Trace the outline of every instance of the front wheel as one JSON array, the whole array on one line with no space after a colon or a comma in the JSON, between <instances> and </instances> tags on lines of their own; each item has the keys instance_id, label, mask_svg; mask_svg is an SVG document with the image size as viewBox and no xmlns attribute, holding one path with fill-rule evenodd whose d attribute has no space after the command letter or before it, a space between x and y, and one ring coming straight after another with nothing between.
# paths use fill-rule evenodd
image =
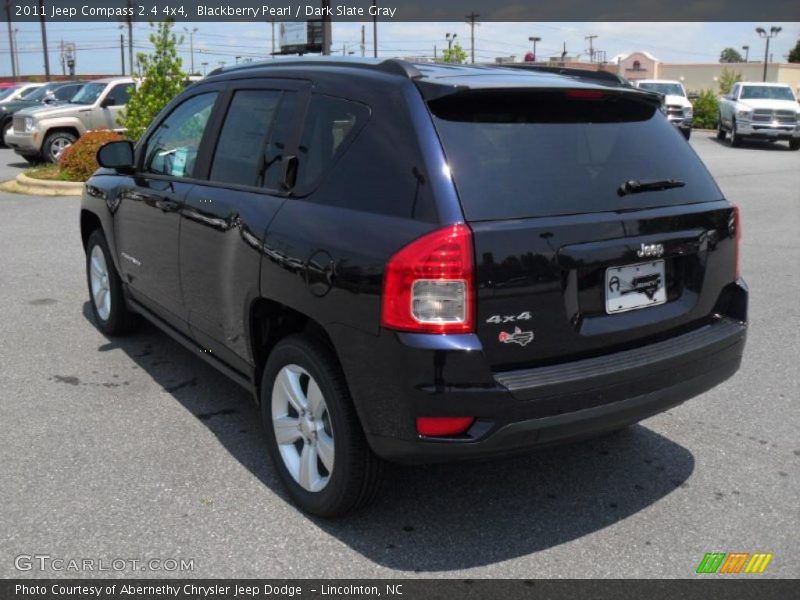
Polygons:
<instances>
[{"instance_id":1,"label":"front wheel","mask_svg":"<svg viewBox=\"0 0 800 600\"><path fill-rule=\"evenodd\" d=\"M0 141L4 147L7 147L6 138L13 130L13 122L9 120L9 121L2 126L2 131L0 134L2 137Z\"/></svg>"},{"instance_id":2,"label":"front wheel","mask_svg":"<svg viewBox=\"0 0 800 600\"><path fill-rule=\"evenodd\" d=\"M716 136L718 140L723 141L726 139L727 133L725 129L723 127L721 115L720 115L718 119L717 136Z\"/></svg>"},{"instance_id":3,"label":"front wheel","mask_svg":"<svg viewBox=\"0 0 800 600\"><path fill-rule=\"evenodd\" d=\"M368 446L340 368L332 353L322 341L306 336L293 335L279 342L271 352L264 370L260 395L262 420L270 455L280 478L295 503L303 510L322 517L340 517L371 502L377 493L380 481L381 463Z\"/></svg>"},{"instance_id":4,"label":"front wheel","mask_svg":"<svg viewBox=\"0 0 800 600\"><path fill-rule=\"evenodd\" d=\"M129 331L135 322L135 317L128 309L125 303L121 280L112 260L104 235L100 229L96 229L89 236L86 247L86 269L91 308L98 328L105 333L111 335L118 335Z\"/></svg>"},{"instance_id":5,"label":"front wheel","mask_svg":"<svg viewBox=\"0 0 800 600\"><path fill-rule=\"evenodd\" d=\"M800 150L800 139L791 139L789 142L789 146L790 150L795 151Z\"/></svg>"},{"instance_id":6,"label":"front wheel","mask_svg":"<svg viewBox=\"0 0 800 600\"><path fill-rule=\"evenodd\" d=\"M730 142L732 147L740 147L742 144L742 137L738 134L737 129L736 121L734 120L732 121Z\"/></svg>"},{"instance_id":7,"label":"front wheel","mask_svg":"<svg viewBox=\"0 0 800 600\"><path fill-rule=\"evenodd\" d=\"M46 160L51 163L57 163L61 155L65 149L74 144L77 138L73 133L67 132L56 132L47 136L43 145L42 152Z\"/></svg>"},{"instance_id":8,"label":"front wheel","mask_svg":"<svg viewBox=\"0 0 800 600\"><path fill-rule=\"evenodd\" d=\"M691 136L691 129L685 129L681 131L686 140L689 140Z\"/></svg>"}]
</instances>

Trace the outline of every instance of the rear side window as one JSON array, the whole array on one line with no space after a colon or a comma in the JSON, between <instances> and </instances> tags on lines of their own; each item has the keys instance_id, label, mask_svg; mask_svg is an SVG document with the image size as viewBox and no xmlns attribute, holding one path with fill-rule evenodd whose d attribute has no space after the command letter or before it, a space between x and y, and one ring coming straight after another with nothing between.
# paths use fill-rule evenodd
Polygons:
<instances>
[{"instance_id":1,"label":"rear side window","mask_svg":"<svg viewBox=\"0 0 800 600\"><path fill-rule=\"evenodd\" d=\"M429 105L448 160L449 167L467 220L489 220L612 211L719 200L721 193L695 153L655 105L624 92L560 91L521 91L464 92L432 101ZM619 196L618 189L628 180L650 181L674 179L686 182L684 187Z\"/></svg>"},{"instance_id":2,"label":"rear side window","mask_svg":"<svg viewBox=\"0 0 800 600\"><path fill-rule=\"evenodd\" d=\"M82 83L81 85L68 85L62 86L54 90L53 94L56 99L60 101L70 101L83 86Z\"/></svg>"},{"instance_id":3,"label":"rear side window","mask_svg":"<svg viewBox=\"0 0 800 600\"><path fill-rule=\"evenodd\" d=\"M265 143L269 132L273 125L278 105L282 95L280 91L268 90L242 90L234 93L218 141L211 169L210 179L218 182L245 185L255 185L259 163L263 161Z\"/></svg>"},{"instance_id":4,"label":"rear side window","mask_svg":"<svg viewBox=\"0 0 800 600\"><path fill-rule=\"evenodd\" d=\"M342 150L367 119L370 111L365 105L339 98L322 95L313 95L309 106L303 131L298 150L298 169L296 185L299 189L315 184L335 161Z\"/></svg>"}]
</instances>

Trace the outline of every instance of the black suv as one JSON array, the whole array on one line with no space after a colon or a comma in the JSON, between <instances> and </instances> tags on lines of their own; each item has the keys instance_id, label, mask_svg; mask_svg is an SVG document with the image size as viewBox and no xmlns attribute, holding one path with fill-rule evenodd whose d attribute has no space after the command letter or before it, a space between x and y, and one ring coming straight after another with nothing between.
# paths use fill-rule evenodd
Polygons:
<instances>
[{"instance_id":1,"label":"black suv","mask_svg":"<svg viewBox=\"0 0 800 600\"><path fill-rule=\"evenodd\" d=\"M144 316L253 393L260 406L268 450L293 499L306 511L325 516L342 515L374 497L383 461L423 462L499 455L616 430L681 403L730 377L740 364L746 333L747 290L739 275L738 212L724 197L690 146L663 115L655 95L586 76L486 67L410 64L399 61L291 60L220 69L173 100L136 145L116 141L98 151L101 168L86 185L80 219L92 308L99 328L109 335L127 331L135 313Z\"/></svg>"}]
</instances>

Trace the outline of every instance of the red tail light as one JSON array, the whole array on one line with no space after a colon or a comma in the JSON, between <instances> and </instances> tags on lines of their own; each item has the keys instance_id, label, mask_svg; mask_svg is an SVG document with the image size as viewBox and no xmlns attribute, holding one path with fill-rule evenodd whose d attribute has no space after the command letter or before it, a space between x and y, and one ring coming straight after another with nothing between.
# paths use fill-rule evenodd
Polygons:
<instances>
[{"instance_id":1,"label":"red tail light","mask_svg":"<svg viewBox=\"0 0 800 600\"><path fill-rule=\"evenodd\" d=\"M474 322L474 265L471 230L464 224L456 224L431 232L414 241L396 253L387 264L384 278L381 323L386 328L405 331L431 333L461 333L473 331Z\"/></svg>"},{"instance_id":2,"label":"red tail light","mask_svg":"<svg viewBox=\"0 0 800 600\"><path fill-rule=\"evenodd\" d=\"M598 100L603 99L607 96L604 92L595 90L570 90L566 91L566 98L589 100Z\"/></svg>"},{"instance_id":3,"label":"red tail light","mask_svg":"<svg viewBox=\"0 0 800 600\"><path fill-rule=\"evenodd\" d=\"M473 417L420 417L416 419L417 434L429 437L444 437L460 435L467 431L476 419Z\"/></svg>"},{"instance_id":4,"label":"red tail light","mask_svg":"<svg viewBox=\"0 0 800 600\"><path fill-rule=\"evenodd\" d=\"M739 207L734 205L733 212L733 216L735 232L735 277L738 281L741 275L740 249L742 230Z\"/></svg>"}]
</instances>

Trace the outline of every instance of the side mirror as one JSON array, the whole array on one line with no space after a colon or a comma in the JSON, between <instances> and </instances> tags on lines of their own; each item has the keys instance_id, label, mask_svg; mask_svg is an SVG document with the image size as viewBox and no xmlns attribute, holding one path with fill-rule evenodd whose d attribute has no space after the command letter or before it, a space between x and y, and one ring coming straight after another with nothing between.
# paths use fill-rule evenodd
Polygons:
<instances>
[{"instance_id":1,"label":"side mirror","mask_svg":"<svg viewBox=\"0 0 800 600\"><path fill-rule=\"evenodd\" d=\"M98 150L96 157L98 164L102 167L116 170L125 173L133 173L135 160L133 143L124 139L123 141L115 141L107 143Z\"/></svg>"}]
</instances>

